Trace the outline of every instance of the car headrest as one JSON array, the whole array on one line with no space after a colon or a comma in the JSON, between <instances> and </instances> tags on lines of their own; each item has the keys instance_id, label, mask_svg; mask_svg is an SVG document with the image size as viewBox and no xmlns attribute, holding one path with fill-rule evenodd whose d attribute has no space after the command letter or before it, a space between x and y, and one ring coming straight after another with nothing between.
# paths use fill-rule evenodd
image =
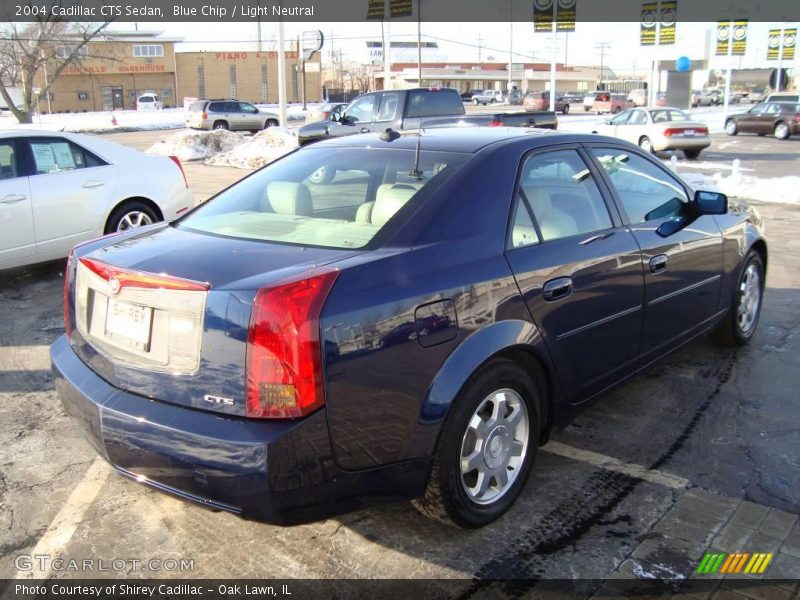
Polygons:
<instances>
[{"instance_id":1,"label":"car headrest","mask_svg":"<svg viewBox=\"0 0 800 600\"><path fill-rule=\"evenodd\" d=\"M377 189L375 203L371 212L371 223L377 225L384 225L419 189L411 184L383 184Z\"/></svg>"},{"instance_id":2,"label":"car headrest","mask_svg":"<svg viewBox=\"0 0 800 600\"><path fill-rule=\"evenodd\" d=\"M534 214L541 213L551 210L553 208L551 196L546 190L539 187L527 187L525 190L529 201Z\"/></svg>"},{"instance_id":3,"label":"car headrest","mask_svg":"<svg viewBox=\"0 0 800 600\"><path fill-rule=\"evenodd\" d=\"M310 193L306 185L299 183L287 181L274 181L268 185L265 198L269 207L276 213L282 214L306 216L311 216L313 209L313 205Z\"/></svg>"}]
</instances>

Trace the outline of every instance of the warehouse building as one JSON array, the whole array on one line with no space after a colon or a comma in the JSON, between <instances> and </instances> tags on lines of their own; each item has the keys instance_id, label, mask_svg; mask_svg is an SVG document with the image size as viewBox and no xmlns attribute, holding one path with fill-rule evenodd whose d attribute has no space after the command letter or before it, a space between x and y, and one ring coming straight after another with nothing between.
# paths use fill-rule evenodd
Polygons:
<instances>
[{"instance_id":1,"label":"warehouse building","mask_svg":"<svg viewBox=\"0 0 800 600\"><path fill-rule=\"evenodd\" d=\"M233 98L259 103L273 103L278 101L278 51L236 51L176 52L175 45L182 39L162 37L160 32L137 32L115 32L104 38L91 41L82 48L79 61L65 68L52 87L49 96L42 103L42 111L65 112L136 109L136 100L142 93L151 92L158 94L165 107L184 106L184 98ZM295 42L285 53L288 102L301 102L303 98L303 68ZM306 98L310 103L321 99L321 75L319 52L305 64ZM57 65L54 61L39 72L35 85L42 88L47 78L55 72ZM69 56L73 49L67 46L56 48L60 57Z\"/></svg>"}]
</instances>

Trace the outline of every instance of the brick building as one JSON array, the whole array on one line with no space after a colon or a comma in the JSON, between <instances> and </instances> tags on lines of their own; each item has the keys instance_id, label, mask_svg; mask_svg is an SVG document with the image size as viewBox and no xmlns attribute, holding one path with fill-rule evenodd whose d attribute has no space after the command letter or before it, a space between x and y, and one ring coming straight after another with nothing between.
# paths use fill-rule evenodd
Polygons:
<instances>
[{"instance_id":1,"label":"brick building","mask_svg":"<svg viewBox=\"0 0 800 600\"><path fill-rule=\"evenodd\" d=\"M165 107L182 106L185 98L222 98L233 97L250 102L269 103L278 102L277 74L278 70L277 51L231 51L175 52L175 45L182 39L161 37L160 32L136 32L113 32L107 38L94 40L85 45L79 63L69 66L63 71L50 90L49 107L52 112L72 112L135 109L138 96L145 92L157 92ZM295 45L285 52L286 67L287 98L290 103L302 101L302 64ZM320 57L318 52L306 64L306 99L310 102L321 99ZM57 69L54 62L39 72L35 85L43 88L45 78ZM68 56L72 49L66 46L57 49L59 55ZM44 111L46 99L41 105Z\"/></svg>"}]
</instances>

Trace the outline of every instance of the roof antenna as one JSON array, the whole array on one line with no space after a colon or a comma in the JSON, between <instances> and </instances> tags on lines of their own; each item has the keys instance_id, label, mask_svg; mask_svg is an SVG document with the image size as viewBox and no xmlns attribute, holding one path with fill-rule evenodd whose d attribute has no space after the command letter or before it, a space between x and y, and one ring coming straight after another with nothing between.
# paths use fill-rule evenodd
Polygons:
<instances>
[{"instance_id":1,"label":"roof antenna","mask_svg":"<svg viewBox=\"0 0 800 600\"><path fill-rule=\"evenodd\" d=\"M418 133L417 136L418 137L416 145L415 154L415 159L414 166L410 173L409 172L409 177L420 180L424 179L423 178L423 173L419 169L420 150L421 142L421 133Z\"/></svg>"}]
</instances>

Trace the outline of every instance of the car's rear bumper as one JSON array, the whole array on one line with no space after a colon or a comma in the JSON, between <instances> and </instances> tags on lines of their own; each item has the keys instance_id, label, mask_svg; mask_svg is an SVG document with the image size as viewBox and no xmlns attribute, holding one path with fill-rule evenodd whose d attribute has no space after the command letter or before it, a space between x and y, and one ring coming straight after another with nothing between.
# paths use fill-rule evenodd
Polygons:
<instances>
[{"instance_id":1,"label":"car's rear bumper","mask_svg":"<svg viewBox=\"0 0 800 600\"><path fill-rule=\"evenodd\" d=\"M427 461L397 465L364 473L340 471L334 462L324 409L302 420L284 421L257 421L186 408L142 397L113 387L81 362L63 335L50 348L56 390L65 409L81 426L93 447L121 473L140 482L206 506L269 522L285 524L311 520L388 500L420 495L424 489L429 465Z\"/></svg>"},{"instance_id":2,"label":"car's rear bumper","mask_svg":"<svg viewBox=\"0 0 800 600\"><path fill-rule=\"evenodd\" d=\"M668 137L662 136L654 136L652 143L655 151L670 150L701 150L711 146L711 139L707 136L672 136Z\"/></svg>"}]
</instances>

